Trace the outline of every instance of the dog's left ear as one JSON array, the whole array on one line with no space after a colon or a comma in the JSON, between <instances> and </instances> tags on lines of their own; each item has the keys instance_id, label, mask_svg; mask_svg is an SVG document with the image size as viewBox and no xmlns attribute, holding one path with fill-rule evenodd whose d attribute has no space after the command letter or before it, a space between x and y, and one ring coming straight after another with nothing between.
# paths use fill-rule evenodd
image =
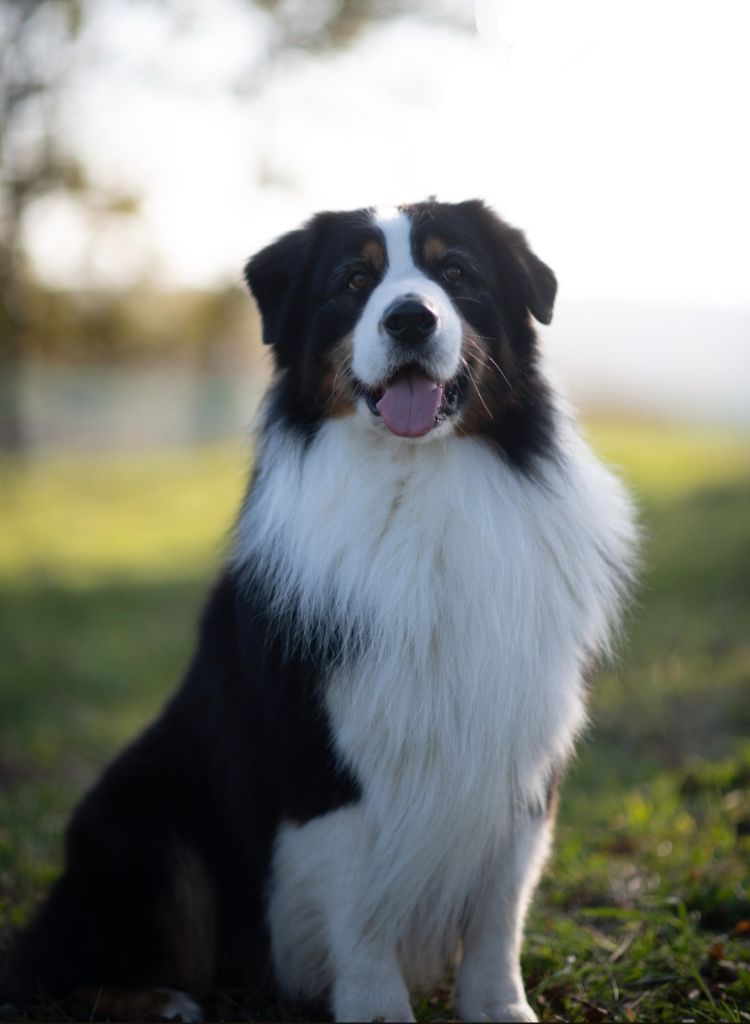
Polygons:
<instances>
[{"instance_id":1,"label":"dog's left ear","mask_svg":"<svg viewBox=\"0 0 750 1024\"><path fill-rule=\"evenodd\" d=\"M291 316L296 290L303 277L310 249L312 233L310 227L302 227L283 236L259 252L248 261L244 269L245 279L256 301L262 318L264 343L280 347L289 337Z\"/></svg>"},{"instance_id":2,"label":"dog's left ear","mask_svg":"<svg viewBox=\"0 0 750 1024\"><path fill-rule=\"evenodd\" d=\"M485 234L489 233L490 242L502 277L510 277L514 287L518 289L526 307L539 322L546 325L551 323L557 288L557 280L552 270L532 252L523 233L507 224L480 200L470 200L463 204L480 223Z\"/></svg>"},{"instance_id":3,"label":"dog's left ear","mask_svg":"<svg viewBox=\"0 0 750 1024\"><path fill-rule=\"evenodd\" d=\"M525 238L521 232L516 232L520 237L521 243L516 250L516 260L521 269L525 282L526 303L527 307L537 321L545 325L551 324L557 289L557 280L552 270L531 251Z\"/></svg>"}]
</instances>

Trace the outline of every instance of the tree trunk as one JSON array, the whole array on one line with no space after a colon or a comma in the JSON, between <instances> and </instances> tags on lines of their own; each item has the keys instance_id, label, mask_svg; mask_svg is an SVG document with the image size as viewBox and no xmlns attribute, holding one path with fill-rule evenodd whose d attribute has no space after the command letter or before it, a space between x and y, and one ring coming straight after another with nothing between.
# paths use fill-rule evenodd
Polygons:
<instances>
[{"instance_id":1,"label":"tree trunk","mask_svg":"<svg viewBox=\"0 0 750 1024\"><path fill-rule=\"evenodd\" d=\"M27 318L26 297L24 293L20 231L21 216L23 207L23 189L14 183L15 187L10 188L5 214L5 238L0 241L0 451L20 452L25 449L27 440L24 426L23 397L21 384L26 346Z\"/></svg>"}]
</instances>

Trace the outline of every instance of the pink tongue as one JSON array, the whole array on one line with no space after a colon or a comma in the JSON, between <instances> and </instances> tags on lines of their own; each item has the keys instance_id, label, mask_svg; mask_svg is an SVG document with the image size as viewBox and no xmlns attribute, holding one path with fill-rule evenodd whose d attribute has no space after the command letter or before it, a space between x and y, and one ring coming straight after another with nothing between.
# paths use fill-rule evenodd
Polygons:
<instances>
[{"instance_id":1,"label":"pink tongue","mask_svg":"<svg viewBox=\"0 0 750 1024\"><path fill-rule=\"evenodd\" d=\"M443 395L443 388L422 373L412 370L405 370L395 376L385 389L385 393L377 403L377 408L389 430L396 435L404 437L421 437L432 429Z\"/></svg>"}]
</instances>

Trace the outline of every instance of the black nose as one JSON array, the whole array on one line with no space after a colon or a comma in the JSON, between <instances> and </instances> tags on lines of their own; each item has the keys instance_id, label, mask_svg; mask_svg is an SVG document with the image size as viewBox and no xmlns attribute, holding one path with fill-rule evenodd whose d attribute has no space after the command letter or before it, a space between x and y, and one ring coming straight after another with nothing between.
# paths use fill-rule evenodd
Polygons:
<instances>
[{"instance_id":1,"label":"black nose","mask_svg":"<svg viewBox=\"0 0 750 1024\"><path fill-rule=\"evenodd\" d=\"M418 343L425 340L433 331L437 322L435 314L422 302L413 298L405 298L397 301L386 313L383 322L386 331L394 340L410 344Z\"/></svg>"}]
</instances>

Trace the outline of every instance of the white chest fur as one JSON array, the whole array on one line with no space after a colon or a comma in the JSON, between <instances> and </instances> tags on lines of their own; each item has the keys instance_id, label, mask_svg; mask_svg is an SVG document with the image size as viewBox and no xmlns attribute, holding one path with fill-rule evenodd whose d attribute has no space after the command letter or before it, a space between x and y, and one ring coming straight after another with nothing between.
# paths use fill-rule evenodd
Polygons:
<instances>
[{"instance_id":1,"label":"white chest fur","mask_svg":"<svg viewBox=\"0 0 750 1024\"><path fill-rule=\"evenodd\" d=\"M585 660L605 647L620 604L633 538L631 508L620 486L564 422L559 458L541 462L533 475L524 475L507 465L479 439L453 437L420 445L382 437L355 418L329 421L309 448L281 433L266 440L258 482L238 532L237 559L263 565L279 612L294 601L312 630L331 623L343 638L346 658L332 670L326 697L338 754L356 774L363 788L362 823L372 868L368 897L374 915L388 903L391 926L408 931L431 908L420 932L436 924L445 933L449 918L458 916L484 862L493 857L512 821L542 803L550 770L564 761L584 718L580 672Z\"/></svg>"}]
</instances>

